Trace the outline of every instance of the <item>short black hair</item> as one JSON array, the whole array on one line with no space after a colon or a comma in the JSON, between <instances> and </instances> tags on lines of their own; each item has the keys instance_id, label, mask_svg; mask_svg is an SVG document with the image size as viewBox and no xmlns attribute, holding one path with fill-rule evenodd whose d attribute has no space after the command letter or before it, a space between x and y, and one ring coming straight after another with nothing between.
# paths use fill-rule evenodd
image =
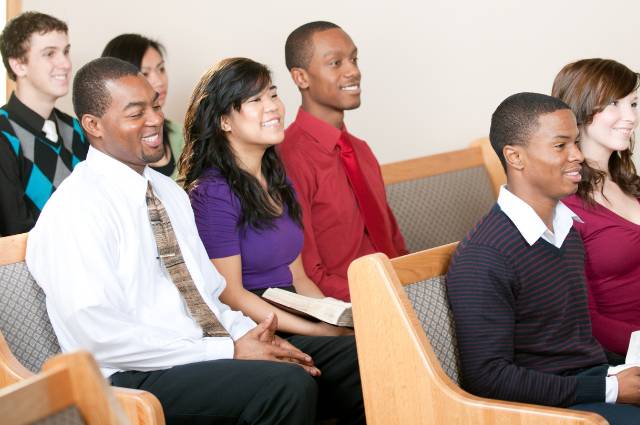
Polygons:
<instances>
[{"instance_id":1,"label":"short black hair","mask_svg":"<svg viewBox=\"0 0 640 425\"><path fill-rule=\"evenodd\" d=\"M81 120L84 114L90 114L100 118L104 114L111 104L111 96L106 87L105 81L116 80L131 75L135 76L139 74L138 69L130 63L117 58L107 57L92 60L79 69L75 76L73 84L73 93L72 97L74 110L77 117Z\"/></svg>"},{"instance_id":2,"label":"short black hair","mask_svg":"<svg viewBox=\"0 0 640 425\"><path fill-rule=\"evenodd\" d=\"M287 38L285 45L285 60L288 71L295 67L306 69L313 54L311 38L315 33L341 27L333 23L325 21L315 21L304 24L293 31Z\"/></svg>"},{"instance_id":3,"label":"short black hair","mask_svg":"<svg viewBox=\"0 0 640 425\"><path fill-rule=\"evenodd\" d=\"M138 34L130 33L119 35L108 42L102 53L101 57L115 57L126 61L134 65L141 70L142 59L149 48L155 49L163 58L165 54L165 50L163 45L157 41Z\"/></svg>"},{"instance_id":4,"label":"short black hair","mask_svg":"<svg viewBox=\"0 0 640 425\"><path fill-rule=\"evenodd\" d=\"M43 35L52 32L57 32L68 33L68 28L66 23L50 15L32 11L28 11L23 13L9 21L5 26L0 36L0 52L3 58L3 62L9 78L15 81L17 77L9 64L9 59L12 58L24 61L30 48L30 42L32 34L36 33Z\"/></svg>"},{"instance_id":5,"label":"short black hair","mask_svg":"<svg viewBox=\"0 0 640 425\"><path fill-rule=\"evenodd\" d=\"M507 145L526 145L532 135L538 128L540 116L560 110L571 109L566 103L554 97L543 94L526 92L522 92L509 96L500 104L492 115L489 139L506 172L506 162L502 149Z\"/></svg>"}]
</instances>

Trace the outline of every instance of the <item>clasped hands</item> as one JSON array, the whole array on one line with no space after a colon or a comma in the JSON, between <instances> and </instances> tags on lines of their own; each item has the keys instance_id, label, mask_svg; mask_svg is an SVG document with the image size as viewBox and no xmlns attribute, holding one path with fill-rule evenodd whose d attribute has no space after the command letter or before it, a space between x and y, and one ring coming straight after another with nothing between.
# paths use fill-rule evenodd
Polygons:
<instances>
[{"instance_id":1,"label":"clasped hands","mask_svg":"<svg viewBox=\"0 0 640 425\"><path fill-rule=\"evenodd\" d=\"M322 373L314 365L313 359L308 355L275 334L277 327L277 318L274 313L270 313L269 316L259 323L256 327L234 342L234 359L253 360L263 360L293 363L301 366L312 376L318 376Z\"/></svg>"}]
</instances>

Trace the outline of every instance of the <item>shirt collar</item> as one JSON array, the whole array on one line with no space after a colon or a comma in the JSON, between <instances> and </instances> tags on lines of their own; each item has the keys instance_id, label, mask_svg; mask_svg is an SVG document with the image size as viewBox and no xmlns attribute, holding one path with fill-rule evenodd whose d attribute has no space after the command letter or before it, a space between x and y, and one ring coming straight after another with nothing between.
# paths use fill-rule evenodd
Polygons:
<instances>
[{"instance_id":1,"label":"shirt collar","mask_svg":"<svg viewBox=\"0 0 640 425\"><path fill-rule=\"evenodd\" d=\"M573 224L573 220L583 222L577 215L561 202L558 202L554 210L553 225L554 232L550 231L532 207L520 198L512 193L503 185L500 190L499 196L497 202L502 211L506 214L513 223L529 245L533 245L540 237L560 249Z\"/></svg>"},{"instance_id":2,"label":"shirt collar","mask_svg":"<svg viewBox=\"0 0 640 425\"><path fill-rule=\"evenodd\" d=\"M341 135L342 131L348 132L344 122L341 130L334 127L328 123L318 118L317 118L300 107L295 121L301 128L304 131L314 139L325 149L330 152L334 151L337 143Z\"/></svg>"},{"instance_id":3,"label":"shirt collar","mask_svg":"<svg viewBox=\"0 0 640 425\"><path fill-rule=\"evenodd\" d=\"M114 158L90 146L85 161L90 168L100 174L111 183L119 187L122 193L130 199L132 203L146 203L145 196L147 189L148 182L151 181L152 188L154 184L153 174L149 167L145 167L142 175L138 173L129 166Z\"/></svg>"},{"instance_id":4,"label":"shirt collar","mask_svg":"<svg viewBox=\"0 0 640 425\"><path fill-rule=\"evenodd\" d=\"M43 128L46 119L31 109L18 99L14 92L12 93L8 102L5 108L9 113L12 118L22 125L28 128L33 134L40 135L44 135ZM57 124L55 118L54 110L48 118Z\"/></svg>"}]
</instances>

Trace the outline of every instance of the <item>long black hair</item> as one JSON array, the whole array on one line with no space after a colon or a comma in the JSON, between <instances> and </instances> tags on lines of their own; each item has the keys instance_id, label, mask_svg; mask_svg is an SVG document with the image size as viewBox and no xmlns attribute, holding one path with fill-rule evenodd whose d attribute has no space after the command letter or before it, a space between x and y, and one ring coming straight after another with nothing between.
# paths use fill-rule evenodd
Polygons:
<instances>
[{"instance_id":1,"label":"long black hair","mask_svg":"<svg viewBox=\"0 0 640 425\"><path fill-rule=\"evenodd\" d=\"M240 227L248 226L259 229L273 226L273 220L280 216L284 208L295 222L301 225L301 211L293 189L286 177L285 169L273 145L267 148L262 158L261 169L267 184L266 192L256 178L239 167L234 152L221 127L222 117L230 113L232 108L239 112L243 102L271 85L271 73L266 66L246 58L229 58L218 63L204 74L194 89L184 122L185 142L183 151L178 163L179 181L188 192L197 186L199 178L207 168L216 167L240 201L242 210Z\"/></svg>"}]
</instances>

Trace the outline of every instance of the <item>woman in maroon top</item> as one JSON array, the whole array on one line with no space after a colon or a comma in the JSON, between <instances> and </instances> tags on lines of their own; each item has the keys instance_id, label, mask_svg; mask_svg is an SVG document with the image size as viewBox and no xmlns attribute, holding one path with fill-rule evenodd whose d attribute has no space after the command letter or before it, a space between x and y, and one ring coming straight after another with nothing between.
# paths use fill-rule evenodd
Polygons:
<instances>
[{"instance_id":1,"label":"woman in maroon top","mask_svg":"<svg viewBox=\"0 0 640 425\"><path fill-rule=\"evenodd\" d=\"M551 94L570 105L576 116L580 134L580 146L585 158L582 171L582 180L576 194L563 200L584 222L574 222L583 239L586 255L585 270L589 293L589 306L594 335L609 352L626 355L631 332L640 330L640 202L640 179L631 158L635 131L638 123L638 74L618 62L601 59L585 59L566 65L555 78ZM558 149L563 149L562 143L558 143Z\"/></svg>"}]
</instances>

